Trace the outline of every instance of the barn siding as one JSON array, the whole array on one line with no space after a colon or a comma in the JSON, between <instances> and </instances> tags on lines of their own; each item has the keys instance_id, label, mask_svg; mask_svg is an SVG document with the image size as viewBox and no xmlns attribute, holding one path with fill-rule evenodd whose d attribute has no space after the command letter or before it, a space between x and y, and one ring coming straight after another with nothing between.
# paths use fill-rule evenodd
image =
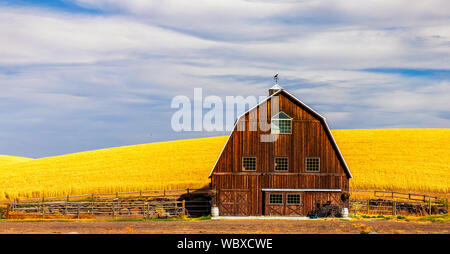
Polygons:
<instances>
[{"instance_id":1,"label":"barn siding","mask_svg":"<svg viewBox=\"0 0 450 254\"><path fill-rule=\"evenodd\" d=\"M292 134L280 134L278 140L271 142L260 142L260 135L270 133L270 131L260 131L258 127L256 131L249 131L249 126L255 126L260 120L256 110L250 112L239 120L214 168L211 176L212 187L216 189L227 189L248 190L250 202L249 215L262 215L262 209L263 197L262 188L281 189L341 189L348 192L348 177L334 147L321 122L305 108L301 107L285 94L279 93L280 111L284 112L293 118L292 127ZM301 196L304 201L304 211L307 212L313 208L315 203L324 200L334 199L342 193L305 193ZM275 156L289 156L289 172L280 172L274 171L274 160ZM305 157L320 157L320 173L305 172ZM256 171L248 172L243 172L241 162L243 156L255 156L257 160ZM267 110L268 119L271 119L271 103L269 101L260 105L263 110ZM245 131L237 131L237 129L245 125ZM250 121L250 115L255 117L257 121Z\"/></svg>"}]
</instances>

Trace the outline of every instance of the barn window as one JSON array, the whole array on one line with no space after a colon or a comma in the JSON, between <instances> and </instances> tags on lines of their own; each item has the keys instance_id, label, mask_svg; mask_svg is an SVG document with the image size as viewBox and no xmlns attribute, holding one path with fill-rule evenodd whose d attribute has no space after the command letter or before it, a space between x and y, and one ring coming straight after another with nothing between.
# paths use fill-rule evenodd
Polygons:
<instances>
[{"instance_id":1,"label":"barn window","mask_svg":"<svg viewBox=\"0 0 450 254\"><path fill-rule=\"evenodd\" d=\"M283 204L283 194L269 194L269 204Z\"/></svg>"},{"instance_id":2,"label":"barn window","mask_svg":"<svg viewBox=\"0 0 450 254\"><path fill-rule=\"evenodd\" d=\"M271 118L271 133L274 134L291 134L292 132L292 118L283 112L280 112Z\"/></svg>"},{"instance_id":3,"label":"barn window","mask_svg":"<svg viewBox=\"0 0 450 254\"><path fill-rule=\"evenodd\" d=\"M296 205L300 204L300 194L287 194L287 204L290 205Z\"/></svg>"},{"instance_id":4,"label":"barn window","mask_svg":"<svg viewBox=\"0 0 450 254\"><path fill-rule=\"evenodd\" d=\"M256 169L256 157L243 157L242 162L242 167L244 171L255 171Z\"/></svg>"},{"instance_id":5,"label":"barn window","mask_svg":"<svg viewBox=\"0 0 450 254\"><path fill-rule=\"evenodd\" d=\"M274 163L274 167L275 171L288 171L288 157L275 157Z\"/></svg>"},{"instance_id":6,"label":"barn window","mask_svg":"<svg viewBox=\"0 0 450 254\"><path fill-rule=\"evenodd\" d=\"M320 170L320 161L318 157L309 157L307 158L306 159L306 167L305 171L308 172L319 172Z\"/></svg>"}]
</instances>

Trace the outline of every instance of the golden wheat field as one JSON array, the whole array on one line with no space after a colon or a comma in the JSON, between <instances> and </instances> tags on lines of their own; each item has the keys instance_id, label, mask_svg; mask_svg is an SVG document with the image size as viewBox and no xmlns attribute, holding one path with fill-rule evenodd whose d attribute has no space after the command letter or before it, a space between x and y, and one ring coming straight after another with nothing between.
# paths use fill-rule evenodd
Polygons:
<instances>
[{"instance_id":1,"label":"golden wheat field","mask_svg":"<svg viewBox=\"0 0 450 254\"><path fill-rule=\"evenodd\" d=\"M20 162L24 162L29 161L34 159L28 158L15 156L1 155L0 156L0 166L6 165L8 164Z\"/></svg>"},{"instance_id":2,"label":"golden wheat field","mask_svg":"<svg viewBox=\"0 0 450 254\"><path fill-rule=\"evenodd\" d=\"M209 183L208 175L228 137L207 138L173 141L112 148L38 159L32 159L4 156L0 156L0 200L28 197L59 196L94 193L132 191L159 189L203 188ZM351 189L377 189L450 193L450 129L375 129L373 130L333 130L333 134L353 175L351 182Z\"/></svg>"}]
</instances>

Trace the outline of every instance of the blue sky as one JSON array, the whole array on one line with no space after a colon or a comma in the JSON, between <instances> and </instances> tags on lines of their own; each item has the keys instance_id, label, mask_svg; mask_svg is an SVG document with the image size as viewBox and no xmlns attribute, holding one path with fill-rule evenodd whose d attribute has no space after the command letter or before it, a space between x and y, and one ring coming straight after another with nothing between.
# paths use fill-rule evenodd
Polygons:
<instances>
[{"instance_id":1,"label":"blue sky","mask_svg":"<svg viewBox=\"0 0 450 254\"><path fill-rule=\"evenodd\" d=\"M175 0L162 1L120 0L0 1L0 153L37 158L109 147L178 139L223 135L227 132L173 132L170 127L170 120L174 110L170 108L171 99L177 95L193 96L193 87L202 87L204 95L231 96L266 95L275 73L280 73L279 83L300 99L325 116L332 129L380 128L450 128L450 7L448 1L368 1L345 0L329 1L317 0L313 1Z\"/></svg>"}]
</instances>

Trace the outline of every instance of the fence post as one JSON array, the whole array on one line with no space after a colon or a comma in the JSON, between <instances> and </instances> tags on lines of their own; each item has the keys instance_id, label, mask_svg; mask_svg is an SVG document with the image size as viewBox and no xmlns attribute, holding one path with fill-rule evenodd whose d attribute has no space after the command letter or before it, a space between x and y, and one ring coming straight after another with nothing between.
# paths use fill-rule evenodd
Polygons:
<instances>
[{"instance_id":1,"label":"fence post","mask_svg":"<svg viewBox=\"0 0 450 254\"><path fill-rule=\"evenodd\" d=\"M187 193L189 196L190 192L189 188L187 188L187 189Z\"/></svg>"},{"instance_id":2,"label":"fence post","mask_svg":"<svg viewBox=\"0 0 450 254\"><path fill-rule=\"evenodd\" d=\"M66 217L68 209L67 207L68 203L66 200L65 205L65 210L64 214Z\"/></svg>"},{"instance_id":3,"label":"fence post","mask_svg":"<svg viewBox=\"0 0 450 254\"><path fill-rule=\"evenodd\" d=\"M186 215L185 208L185 201L183 198L182 203L182 215L185 216Z\"/></svg>"},{"instance_id":4,"label":"fence post","mask_svg":"<svg viewBox=\"0 0 450 254\"><path fill-rule=\"evenodd\" d=\"M45 212L44 205L45 204L41 203L41 207L42 219L46 218L45 217Z\"/></svg>"},{"instance_id":5,"label":"fence post","mask_svg":"<svg viewBox=\"0 0 450 254\"><path fill-rule=\"evenodd\" d=\"M163 197L167 196L166 195L166 189L164 187L163 192Z\"/></svg>"},{"instance_id":6,"label":"fence post","mask_svg":"<svg viewBox=\"0 0 450 254\"><path fill-rule=\"evenodd\" d=\"M113 202L112 205L112 217L115 218L115 207Z\"/></svg>"},{"instance_id":7,"label":"fence post","mask_svg":"<svg viewBox=\"0 0 450 254\"><path fill-rule=\"evenodd\" d=\"M396 213L396 200L394 200L393 203L393 214L395 217Z\"/></svg>"},{"instance_id":8,"label":"fence post","mask_svg":"<svg viewBox=\"0 0 450 254\"><path fill-rule=\"evenodd\" d=\"M430 197L428 201L429 211L429 215L432 215L431 199Z\"/></svg>"},{"instance_id":9,"label":"fence post","mask_svg":"<svg viewBox=\"0 0 450 254\"><path fill-rule=\"evenodd\" d=\"M6 215L6 219L9 219L10 215L9 217L10 209L10 203L7 204Z\"/></svg>"},{"instance_id":10,"label":"fence post","mask_svg":"<svg viewBox=\"0 0 450 254\"><path fill-rule=\"evenodd\" d=\"M80 217L80 204L78 204L77 207L77 219L81 218Z\"/></svg>"},{"instance_id":11,"label":"fence post","mask_svg":"<svg viewBox=\"0 0 450 254\"><path fill-rule=\"evenodd\" d=\"M66 202L69 202L69 195L67 195Z\"/></svg>"},{"instance_id":12,"label":"fence post","mask_svg":"<svg viewBox=\"0 0 450 254\"><path fill-rule=\"evenodd\" d=\"M143 217L146 218L146 203L144 200L142 209Z\"/></svg>"},{"instance_id":13,"label":"fence post","mask_svg":"<svg viewBox=\"0 0 450 254\"><path fill-rule=\"evenodd\" d=\"M370 200L367 200L367 213L368 215L370 211L370 207L369 209L370 205Z\"/></svg>"}]
</instances>

